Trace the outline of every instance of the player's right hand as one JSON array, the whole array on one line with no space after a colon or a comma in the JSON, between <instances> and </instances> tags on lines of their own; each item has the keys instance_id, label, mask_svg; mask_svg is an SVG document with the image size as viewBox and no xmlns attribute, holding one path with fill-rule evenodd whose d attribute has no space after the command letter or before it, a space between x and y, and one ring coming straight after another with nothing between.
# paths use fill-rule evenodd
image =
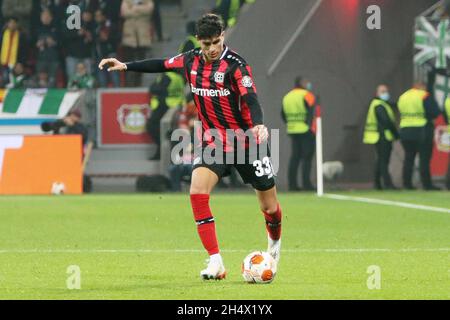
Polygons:
<instances>
[{"instance_id":1,"label":"player's right hand","mask_svg":"<svg viewBox=\"0 0 450 320\"><path fill-rule=\"evenodd\" d=\"M102 59L98 66L100 70L104 70L103 69L105 65L108 66L107 72L108 71L125 71L127 68L126 64L121 62L118 60L114 58L109 58L105 59Z\"/></svg>"}]
</instances>

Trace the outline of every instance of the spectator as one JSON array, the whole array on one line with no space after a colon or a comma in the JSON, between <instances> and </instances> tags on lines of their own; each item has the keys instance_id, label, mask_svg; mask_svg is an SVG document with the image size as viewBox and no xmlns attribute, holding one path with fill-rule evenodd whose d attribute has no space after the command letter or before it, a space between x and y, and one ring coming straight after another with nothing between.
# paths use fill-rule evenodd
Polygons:
<instances>
[{"instance_id":1,"label":"spectator","mask_svg":"<svg viewBox=\"0 0 450 320\"><path fill-rule=\"evenodd\" d=\"M105 15L107 20L109 20L113 26L115 26L119 25L120 20L120 16L121 4L122 0L97 0L98 3L97 6L96 10L101 10Z\"/></svg>"},{"instance_id":2,"label":"spectator","mask_svg":"<svg viewBox=\"0 0 450 320\"><path fill-rule=\"evenodd\" d=\"M35 79L30 86L30 87L35 88L49 88L49 76L47 72L45 71L40 71L42 72L38 72L38 73L35 77Z\"/></svg>"},{"instance_id":3,"label":"spectator","mask_svg":"<svg viewBox=\"0 0 450 320\"><path fill-rule=\"evenodd\" d=\"M198 41L196 37L196 22L194 21L189 21L186 26L186 32L188 35L186 39L182 45L180 46L179 51L181 53L187 52L200 46Z\"/></svg>"},{"instance_id":4,"label":"spectator","mask_svg":"<svg viewBox=\"0 0 450 320\"><path fill-rule=\"evenodd\" d=\"M86 66L82 63L78 63L76 67L77 69L76 73L69 79L68 88L71 89L92 89L94 86L95 81L92 75L88 74Z\"/></svg>"},{"instance_id":5,"label":"spectator","mask_svg":"<svg viewBox=\"0 0 450 320\"><path fill-rule=\"evenodd\" d=\"M22 28L23 32L28 33L30 29L30 24L33 2L32 0L3 0L1 9L4 17L16 17L18 21L20 21Z\"/></svg>"},{"instance_id":6,"label":"spectator","mask_svg":"<svg viewBox=\"0 0 450 320\"><path fill-rule=\"evenodd\" d=\"M172 159L173 163L169 167L169 172L171 187L172 192L177 192L181 191L181 183L184 177L188 176L190 177L192 173L193 149L193 144L190 142L186 149L182 150L180 154L175 155L174 159ZM189 130L185 129L186 135L189 135Z\"/></svg>"},{"instance_id":7,"label":"spectator","mask_svg":"<svg viewBox=\"0 0 450 320\"><path fill-rule=\"evenodd\" d=\"M152 111L151 115L147 122L146 127L148 134L152 137L154 142L157 146L157 153L149 160L160 160L160 154L161 139L160 134L160 122L162 118L169 109L170 108L176 108L184 105L185 101L184 89L185 85L183 77L174 72L166 72L168 73L161 74L152 84L150 88L151 102L150 104Z\"/></svg>"},{"instance_id":8,"label":"spectator","mask_svg":"<svg viewBox=\"0 0 450 320\"><path fill-rule=\"evenodd\" d=\"M82 14L82 24L80 30L75 29L71 30L65 28L65 47L67 51L66 62L66 70L67 78L74 74L79 63L84 63L88 73L91 74L92 66L92 61L95 26L92 13L88 11L84 11Z\"/></svg>"},{"instance_id":9,"label":"spectator","mask_svg":"<svg viewBox=\"0 0 450 320\"><path fill-rule=\"evenodd\" d=\"M58 48L60 40L57 29L53 24L53 17L51 11L48 9L44 9L41 14L41 25L37 33L37 39L36 46L38 50L37 59L37 73L46 70L49 76L49 83L50 87L55 87L56 83L56 75L59 65L59 52Z\"/></svg>"},{"instance_id":10,"label":"spectator","mask_svg":"<svg viewBox=\"0 0 450 320\"><path fill-rule=\"evenodd\" d=\"M115 44L113 40L114 36L112 32L111 25L110 21L107 20L103 12L100 9L96 11L95 15L96 25L97 23L95 34L95 57L98 63L103 57L116 57L117 54ZM114 87L120 87L120 77L119 73L111 73L106 70L97 70L97 77L98 83L100 87L108 87L109 79L110 77Z\"/></svg>"},{"instance_id":11,"label":"spectator","mask_svg":"<svg viewBox=\"0 0 450 320\"><path fill-rule=\"evenodd\" d=\"M3 83L9 79L9 73L14 67L17 62L25 63L26 57L26 40L24 34L20 30L17 18L12 17L7 20L6 28L2 35L1 46L0 60L1 62Z\"/></svg>"},{"instance_id":12,"label":"spectator","mask_svg":"<svg viewBox=\"0 0 450 320\"><path fill-rule=\"evenodd\" d=\"M30 23L31 23L31 31L30 36L32 43L35 43L37 38L37 33L41 25L41 18L42 12L46 10L50 10L52 17L52 23L55 27L59 27L60 25L59 21L56 18L57 8L55 0L32 0L33 4Z\"/></svg>"},{"instance_id":13,"label":"spectator","mask_svg":"<svg viewBox=\"0 0 450 320\"><path fill-rule=\"evenodd\" d=\"M152 0L123 0L121 8L121 14L124 19L122 40L122 44L124 48L124 59L128 61L134 61L146 58L151 47L152 42L151 31L151 16L154 8L154 4ZM125 74L128 86L136 87L141 85L141 73L135 73L131 72Z\"/></svg>"},{"instance_id":14,"label":"spectator","mask_svg":"<svg viewBox=\"0 0 450 320\"><path fill-rule=\"evenodd\" d=\"M11 89L21 89L25 87L25 83L27 79L26 75L24 72L24 68L22 63L17 63L14 68L12 72L9 75L9 82L6 87L6 88Z\"/></svg>"},{"instance_id":15,"label":"spectator","mask_svg":"<svg viewBox=\"0 0 450 320\"><path fill-rule=\"evenodd\" d=\"M158 42L164 41L163 36L162 24L161 20L160 7L161 0L153 0L154 4L154 8L151 19L152 19L153 25Z\"/></svg>"},{"instance_id":16,"label":"spectator","mask_svg":"<svg viewBox=\"0 0 450 320\"><path fill-rule=\"evenodd\" d=\"M5 22L4 18L5 18L3 13L1 9L2 7L2 1L4 0L0 0L0 26L3 26Z\"/></svg>"},{"instance_id":17,"label":"spectator","mask_svg":"<svg viewBox=\"0 0 450 320\"><path fill-rule=\"evenodd\" d=\"M175 159L172 159L172 163L169 167L169 173L171 184L171 188L173 192L177 192L181 191L181 183L184 177L190 177L192 172L193 154L193 149L194 123L197 118L197 111L194 103L185 104L177 114L175 118L175 127L180 130L183 130L185 140L189 136L191 140L187 148L179 154L175 155Z\"/></svg>"}]
</instances>

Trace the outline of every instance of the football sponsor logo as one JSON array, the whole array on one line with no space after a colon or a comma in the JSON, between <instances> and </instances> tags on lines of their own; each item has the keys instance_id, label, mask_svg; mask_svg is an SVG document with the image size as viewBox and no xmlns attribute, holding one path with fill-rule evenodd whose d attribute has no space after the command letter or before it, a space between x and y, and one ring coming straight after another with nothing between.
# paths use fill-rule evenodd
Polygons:
<instances>
[{"instance_id":1,"label":"football sponsor logo","mask_svg":"<svg viewBox=\"0 0 450 320\"><path fill-rule=\"evenodd\" d=\"M197 95L200 96L215 97L220 96L218 97L228 96L231 94L230 90L225 88L217 89L209 89L197 88L192 86L191 89L192 93Z\"/></svg>"},{"instance_id":2,"label":"football sponsor logo","mask_svg":"<svg viewBox=\"0 0 450 320\"><path fill-rule=\"evenodd\" d=\"M224 82L224 78L225 74L222 72L217 72L214 74L214 78L215 82L219 83L223 83Z\"/></svg>"},{"instance_id":3,"label":"football sponsor logo","mask_svg":"<svg viewBox=\"0 0 450 320\"><path fill-rule=\"evenodd\" d=\"M250 76L244 76L241 81L241 83L244 87L248 88L251 88L253 86L253 82Z\"/></svg>"}]
</instances>

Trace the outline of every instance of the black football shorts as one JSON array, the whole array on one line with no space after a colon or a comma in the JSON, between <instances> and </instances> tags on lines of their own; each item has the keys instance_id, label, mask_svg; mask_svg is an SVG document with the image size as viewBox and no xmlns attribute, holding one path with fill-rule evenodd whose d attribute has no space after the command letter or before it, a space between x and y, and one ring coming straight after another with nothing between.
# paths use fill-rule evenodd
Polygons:
<instances>
[{"instance_id":1,"label":"black football shorts","mask_svg":"<svg viewBox=\"0 0 450 320\"><path fill-rule=\"evenodd\" d=\"M259 191L265 191L269 190L275 186L275 176L270 156L270 150L267 150L267 153L262 154L260 153L250 156L247 150L245 153L245 161L239 160L236 152L233 152L233 155L228 154L228 160L226 155L224 152L224 159L220 163L207 161L200 157L194 158L193 170L202 167L207 168L215 173L218 177L220 179L229 175L233 166L236 169L240 175L244 183L252 185L253 188ZM233 162L229 160L233 158Z\"/></svg>"}]
</instances>

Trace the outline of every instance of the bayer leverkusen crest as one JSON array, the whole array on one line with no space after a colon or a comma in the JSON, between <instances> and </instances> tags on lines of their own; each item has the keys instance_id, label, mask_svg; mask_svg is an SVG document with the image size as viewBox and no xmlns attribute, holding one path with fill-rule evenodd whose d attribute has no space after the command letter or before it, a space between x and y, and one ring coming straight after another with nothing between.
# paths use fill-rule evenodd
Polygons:
<instances>
[{"instance_id":1,"label":"bayer leverkusen crest","mask_svg":"<svg viewBox=\"0 0 450 320\"><path fill-rule=\"evenodd\" d=\"M448 153L450 153L450 135L449 130L447 126L438 126L435 130L435 141L437 149L441 152Z\"/></svg>"},{"instance_id":2,"label":"bayer leverkusen crest","mask_svg":"<svg viewBox=\"0 0 450 320\"><path fill-rule=\"evenodd\" d=\"M131 105L125 104L120 107L117 111L117 120L120 126L121 132L134 135L140 135L146 131L146 122L150 115L151 111L148 105L144 105L132 104Z\"/></svg>"}]
</instances>

